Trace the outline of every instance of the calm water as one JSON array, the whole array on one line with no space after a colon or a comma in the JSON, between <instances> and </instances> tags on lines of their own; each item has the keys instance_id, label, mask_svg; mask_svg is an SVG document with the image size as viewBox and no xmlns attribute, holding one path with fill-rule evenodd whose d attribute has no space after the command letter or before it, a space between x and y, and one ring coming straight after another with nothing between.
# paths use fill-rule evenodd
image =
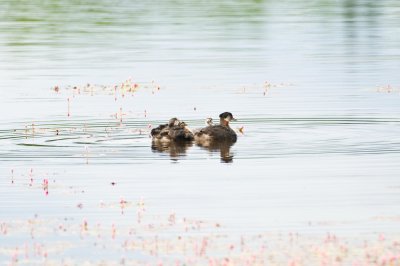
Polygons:
<instances>
[{"instance_id":1,"label":"calm water","mask_svg":"<svg viewBox=\"0 0 400 266\"><path fill-rule=\"evenodd\" d=\"M0 2L0 138L0 221L25 220L36 215L56 220L71 217L76 220L129 222L129 208L123 216L118 208L104 210L98 207L99 202L118 203L121 198L134 202L142 198L152 212L162 214L174 212L178 215L222 222L230 232L289 231L323 233L333 231L348 235L366 235L376 232L399 233L400 175L400 1L154 1L151 5L142 1L33 1L18 0ZM159 152L151 148L149 129L176 115L194 128L203 127L206 116L216 118L223 111L231 111L239 120L231 125L236 130L243 127L237 143L230 148L231 163L223 163L218 150L206 150L194 145L178 151ZM130 78L140 86L134 93L114 93L113 86ZM0 241L11 246L22 241L19 237L7 237ZM45 196L41 185L44 178L49 179L49 195ZM88 84L96 84L79 94L72 87ZM57 93L53 86L61 87Z\"/></svg>"}]
</instances>

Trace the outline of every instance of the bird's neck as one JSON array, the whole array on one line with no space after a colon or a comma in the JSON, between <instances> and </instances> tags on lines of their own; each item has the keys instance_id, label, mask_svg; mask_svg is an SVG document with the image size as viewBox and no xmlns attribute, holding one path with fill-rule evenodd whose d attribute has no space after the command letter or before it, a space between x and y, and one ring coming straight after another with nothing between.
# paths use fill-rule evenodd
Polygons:
<instances>
[{"instance_id":1,"label":"bird's neck","mask_svg":"<svg viewBox=\"0 0 400 266\"><path fill-rule=\"evenodd\" d=\"M224 119L220 119L220 125L227 127L229 127L229 121L228 121Z\"/></svg>"}]
</instances>

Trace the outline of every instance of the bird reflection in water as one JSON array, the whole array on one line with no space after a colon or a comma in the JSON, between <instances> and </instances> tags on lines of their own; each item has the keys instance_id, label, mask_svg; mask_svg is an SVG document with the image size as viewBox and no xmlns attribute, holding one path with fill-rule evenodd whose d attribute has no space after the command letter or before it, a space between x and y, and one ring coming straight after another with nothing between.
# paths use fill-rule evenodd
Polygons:
<instances>
[{"instance_id":1,"label":"bird reflection in water","mask_svg":"<svg viewBox=\"0 0 400 266\"><path fill-rule=\"evenodd\" d=\"M220 156L221 162L226 163L232 163L233 161L234 155L230 150L230 148L236 143L233 141L211 141L207 142L196 142L197 146L207 150L212 153L220 152Z\"/></svg>"},{"instance_id":2,"label":"bird reflection in water","mask_svg":"<svg viewBox=\"0 0 400 266\"><path fill-rule=\"evenodd\" d=\"M185 156L187 151L189 147L193 146L193 142L191 141L174 141L166 142L154 141L153 139L151 148L153 152L168 153L172 160L178 160L179 157L181 157Z\"/></svg>"}]
</instances>

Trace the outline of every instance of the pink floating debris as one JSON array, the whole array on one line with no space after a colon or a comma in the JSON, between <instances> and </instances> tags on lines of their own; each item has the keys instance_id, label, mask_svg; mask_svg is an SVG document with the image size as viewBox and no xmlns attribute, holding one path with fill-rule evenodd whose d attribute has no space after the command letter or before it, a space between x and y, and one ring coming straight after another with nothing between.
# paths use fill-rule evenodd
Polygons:
<instances>
[{"instance_id":1,"label":"pink floating debris","mask_svg":"<svg viewBox=\"0 0 400 266\"><path fill-rule=\"evenodd\" d=\"M67 98L68 105L68 109L67 116L70 117L70 98Z\"/></svg>"},{"instance_id":2,"label":"pink floating debris","mask_svg":"<svg viewBox=\"0 0 400 266\"><path fill-rule=\"evenodd\" d=\"M124 210L126 206L126 205L128 202L122 198L121 198L120 202L121 214L124 214Z\"/></svg>"},{"instance_id":3,"label":"pink floating debris","mask_svg":"<svg viewBox=\"0 0 400 266\"><path fill-rule=\"evenodd\" d=\"M111 231L112 235L112 239L115 239L116 235L116 229L115 224L112 224L112 230L111 228L112 233Z\"/></svg>"},{"instance_id":4,"label":"pink floating debris","mask_svg":"<svg viewBox=\"0 0 400 266\"><path fill-rule=\"evenodd\" d=\"M31 168L29 173L30 181L29 187L30 186L34 185L33 184L33 169Z\"/></svg>"},{"instance_id":5,"label":"pink floating debris","mask_svg":"<svg viewBox=\"0 0 400 266\"><path fill-rule=\"evenodd\" d=\"M83 219L82 225L81 226L81 230L84 231L88 231L88 223L86 219Z\"/></svg>"},{"instance_id":6,"label":"pink floating debris","mask_svg":"<svg viewBox=\"0 0 400 266\"><path fill-rule=\"evenodd\" d=\"M0 233L4 235L6 235L8 231L7 226L7 224L3 222L3 223L0 224Z\"/></svg>"},{"instance_id":7,"label":"pink floating debris","mask_svg":"<svg viewBox=\"0 0 400 266\"><path fill-rule=\"evenodd\" d=\"M176 221L176 217L175 213L173 213L169 215L168 221L169 221L171 225L174 225Z\"/></svg>"},{"instance_id":8,"label":"pink floating debris","mask_svg":"<svg viewBox=\"0 0 400 266\"><path fill-rule=\"evenodd\" d=\"M43 186L43 190L44 190L46 196L48 196L49 192L48 191L49 184L48 179L44 179L43 181L43 185L41 186Z\"/></svg>"}]
</instances>

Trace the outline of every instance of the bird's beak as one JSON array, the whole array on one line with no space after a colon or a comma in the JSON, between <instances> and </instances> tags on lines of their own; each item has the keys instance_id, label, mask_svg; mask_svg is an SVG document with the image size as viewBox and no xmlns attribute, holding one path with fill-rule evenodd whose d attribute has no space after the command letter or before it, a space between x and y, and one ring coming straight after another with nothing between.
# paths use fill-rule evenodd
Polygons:
<instances>
[{"instance_id":1,"label":"bird's beak","mask_svg":"<svg viewBox=\"0 0 400 266\"><path fill-rule=\"evenodd\" d=\"M237 121L237 119L236 118L232 118L231 121Z\"/></svg>"}]
</instances>

